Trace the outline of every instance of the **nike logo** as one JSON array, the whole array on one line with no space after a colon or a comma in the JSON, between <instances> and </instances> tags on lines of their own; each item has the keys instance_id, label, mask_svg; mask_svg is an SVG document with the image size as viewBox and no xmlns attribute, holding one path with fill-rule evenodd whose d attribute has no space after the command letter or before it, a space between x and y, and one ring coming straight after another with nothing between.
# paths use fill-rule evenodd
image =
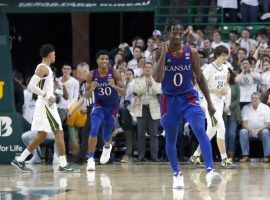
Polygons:
<instances>
[{"instance_id":1,"label":"nike logo","mask_svg":"<svg viewBox=\"0 0 270 200\"><path fill-rule=\"evenodd\" d=\"M17 161L18 166L21 168L22 168L22 165Z\"/></svg>"}]
</instances>

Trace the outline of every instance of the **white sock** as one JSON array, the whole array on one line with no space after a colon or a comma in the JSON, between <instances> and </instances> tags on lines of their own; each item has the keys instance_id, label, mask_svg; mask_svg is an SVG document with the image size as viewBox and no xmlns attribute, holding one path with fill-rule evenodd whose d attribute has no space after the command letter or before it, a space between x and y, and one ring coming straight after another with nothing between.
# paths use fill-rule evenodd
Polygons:
<instances>
[{"instance_id":1,"label":"white sock","mask_svg":"<svg viewBox=\"0 0 270 200\"><path fill-rule=\"evenodd\" d=\"M193 155L194 156L198 157L199 155L200 157L201 153L200 151L196 150Z\"/></svg>"},{"instance_id":2,"label":"white sock","mask_svg":"<svg viewBox=\"0 0 270 200\"><path fill-rule=\"evenodd\" d=\"M30 152L28 152L30 151L26 148L19 157L16 157L16 160L19 162L24 162L27 157L32 153Z\"/></svg>"},{"instance_id":3,"label":"white sock","mask_svg":"<svg viewBox=\"0 0 270 200\"><path fill-rule=\"evenodd\" d=\"M60 164L61 167L65 167L67 165L66 156L59 156L59 160Z\"/></svg>"},{"instance_id":4,"label":"white sock","mask_svg":"<svg viewBox=\"0 0 270 200\"><path fill-rule=\"evenodd\" d=\"M222 153L221 156L222 160L226 159L227 157L227 153Z\"/></svg>"}]
</instances>

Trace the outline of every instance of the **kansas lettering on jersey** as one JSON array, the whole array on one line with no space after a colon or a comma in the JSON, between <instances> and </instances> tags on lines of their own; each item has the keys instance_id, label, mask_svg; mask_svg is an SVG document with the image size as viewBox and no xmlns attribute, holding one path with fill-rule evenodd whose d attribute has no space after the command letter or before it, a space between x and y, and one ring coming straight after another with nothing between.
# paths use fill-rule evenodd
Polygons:
<instances>
[{"instance_id":1,"label":"kansas lettering on jersey","mask_svg":"<svg viewBox=\"0 0 270 200\"><path fill-rule=\"evenodd\" d=\"M109 85L109 79L112 79L113 77L113 69L110 67L109 66L108 73L106 76L102 77L99 76L98 69L95 69L93 72L93 79L98 85L94 91L94 95L95 103L101 105L101 106L105 106L114 105L118 100L119 102L119 97L117 91Z\"/></svg>"},{"instance_id":2,"label":"kansas lettering on jersey","mask_svg":"<svg viewBox=\"0 0 270 200\"><path fill-rule=\"evenodd\" d=\"M193 90L193 85L192 81L193 73L192 68L191 53L190 48L188 45L184 45L184 51L181 57L174 57L170 51L167 52L165 59L165 73L164 78L162 82L162 88L163 94L185 94Z\"/></svg>"}]
</instances>

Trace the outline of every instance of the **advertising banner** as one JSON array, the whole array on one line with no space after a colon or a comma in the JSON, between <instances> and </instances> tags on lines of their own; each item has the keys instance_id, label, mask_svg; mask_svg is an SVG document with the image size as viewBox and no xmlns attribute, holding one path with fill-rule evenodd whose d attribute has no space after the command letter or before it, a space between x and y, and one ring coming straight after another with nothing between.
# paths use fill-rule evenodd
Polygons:
<instances>
[{"instance_id":1,"label":"advertising banner","mask_svg":"<svg viewBox=\"0 0 270 200\"><path fill-rule=\"evenodd\" d=\"M22 142L21 137L23 130L23 122L22 117L20 114L16 113L0 113L0 163L7 163L11 162L14 158L15 155L17 155L21 154L25 147L23 143Z\"/></svg>"},{"instance_id":2,"label":"advertising banner","mask_svg":"<svg viewBox=\"0 0 270 200\"><path fill-rule=\"evenodd\" d=\"M7 12L66 12L79 11L94 12L127 11L153 11L155 7L158 0L132 0L134 1L126 0L67 0L63 1L57 0L27 0L1 0L0 8Z\"/></svg>"}]
</instances>

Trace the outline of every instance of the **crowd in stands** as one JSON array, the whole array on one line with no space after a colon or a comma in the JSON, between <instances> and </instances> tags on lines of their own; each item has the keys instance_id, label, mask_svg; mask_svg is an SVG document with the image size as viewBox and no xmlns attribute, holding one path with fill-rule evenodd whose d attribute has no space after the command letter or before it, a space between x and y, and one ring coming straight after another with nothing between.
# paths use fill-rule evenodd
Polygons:
<instances>
[{"instance_id":1,"label":"crowd in stands","mask_svg":"<svg viewBox=\"0 0 270 200\"><path fill-rule=\"evenodd\" d=\"M230 53L228 61L224 63L229 69L229 83L231 91L224 106L224 117L226 125L226 148L232 160L241 147L240 162L249 162L251 153L248 143L252 140L260 140L263 142L255 144L263 146L263 162L270 162L270 135L269 131L270 125L270 50L269 35L267 29L261 29L255 35L251 35L249 29L243 27L242 31L231 30L229 34L229 41L223 41L221 30L213 30L211 34L205 34L203 30L195 30L191 25L186 29L183 43L187 43L198 52L200 63L202 69L214 59L213 51L217 46L222 45L228 48ZM154 162L167 159L164 150L164 133L160 124L160 100L162 92L160 83L156 83L152 76L155 65L152 59L155 48L160 48L161 43L165 42L159 30L154 30L152 36L145 40L140 37L135 37L130 44L124 42L110 51L110 66L116 69L121 74L127 90L126 95L120 99L120 108L118 116L118 123L112 133L115 139L114 147L119 146L120 141L124 141L120 161L125 162L142 162L148 160ZM80 97L84 94L85 81L90 67L87 63L79 63L73 71L73 66L62 65L62 77L55 77L55 93L58 98L58 108L64 128L67 153L74 161L82 163L87 160L87 140L90 128L84 126L90 126L87 116L90 112L93 99L84 100ZM17 110L31 124L35 101L32 94L25 88L20 72L14 72L15 96ZM190 156L193 152L189 144L194 137L187 124L183 123L183 127L179 128L181 140L185 142L187 148L179 148L179 156ZM37 133L29 131L22 135L23 142L27 145L27 141ZM29 162L35 163L40 162L38 150ZM57 149L54 148L53 162L58 162ZM78 105L78 101L82 101L79 111L74 112L74 107ZM242 0L241 6L257 1ZM53 136L48 135L48 141L53 140ZM119 137L124 139L119 141Z\"/></svg>"}]
</instances>

